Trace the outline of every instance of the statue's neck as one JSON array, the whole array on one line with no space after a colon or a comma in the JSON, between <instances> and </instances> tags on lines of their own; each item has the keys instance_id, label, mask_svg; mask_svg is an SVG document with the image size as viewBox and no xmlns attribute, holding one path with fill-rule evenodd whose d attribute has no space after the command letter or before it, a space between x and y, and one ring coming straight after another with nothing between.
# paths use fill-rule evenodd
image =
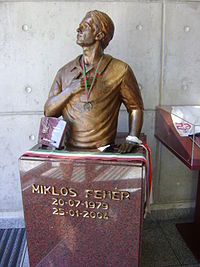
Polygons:
<instances>
[{"instance_id":1,"label":"statue's neck","mask_svg":"<svg viewBox=\"0 0 200 267\"><path fill-rule=\"evenodd\" d=\"M83 47L83 53L84 61L86 65L86 67L92 66L96 66L97 65L99 60L103 53L103 52L102 48L95 43L95 44L91 46Z\"/></svg>"}]
</instances>

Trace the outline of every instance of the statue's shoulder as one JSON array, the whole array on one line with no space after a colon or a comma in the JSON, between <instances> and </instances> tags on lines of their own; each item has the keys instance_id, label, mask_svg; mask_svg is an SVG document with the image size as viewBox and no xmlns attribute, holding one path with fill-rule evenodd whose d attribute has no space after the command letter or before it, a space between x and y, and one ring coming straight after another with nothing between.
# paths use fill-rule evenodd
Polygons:
<instances>
[{"instance_id":1,"label":"statue's shoulder","mask_svg":"<svg viewBox=\"0 0 200 267\"><path fill-rule=\"evenodd\" d=\"M58 70L58 73L64 73L68 72L72 70L79 65L80 66L79 62L80 62L81 55L78 56L74 59L69 62L63 66Z\"/></svg>"},{"instance_id":2,"label":"statue's shoulder","mask_svg":"<svg viewBox=\"0 0 200 267\"><path fill-rule=\"evenodd\" d=\"M110 67L113 68L117 69L116 68L122 73L126 72L128 68L130 68L128 64L121 60L113 57L109 55L107 55L105 56L111 57L110 63Z\"/></svg>"}]
</instances>

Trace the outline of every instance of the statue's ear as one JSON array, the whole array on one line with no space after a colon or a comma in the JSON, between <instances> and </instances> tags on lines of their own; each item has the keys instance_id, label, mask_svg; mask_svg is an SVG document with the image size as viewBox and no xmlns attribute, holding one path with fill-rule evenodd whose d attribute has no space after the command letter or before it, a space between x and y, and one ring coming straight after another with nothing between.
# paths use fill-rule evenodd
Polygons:
<instances>
[{"instance_id":1,"label":"statue's ear","mask_svg":"<svg viewBox=\"0 0 200 267\"><path fill-rule=\"evenodd\" d=\"M95 38L96 40L101 41L103 38L104 40L105 34L104 33L100 31L99 34L98 32Z\"/></svg>"}]
</instances>

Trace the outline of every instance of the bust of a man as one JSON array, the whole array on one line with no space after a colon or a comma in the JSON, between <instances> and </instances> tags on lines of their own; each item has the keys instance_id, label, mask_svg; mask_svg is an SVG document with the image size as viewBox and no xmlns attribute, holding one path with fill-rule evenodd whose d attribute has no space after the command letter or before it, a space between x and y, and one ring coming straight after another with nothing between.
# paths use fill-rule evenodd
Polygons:
<instances>
[{"instance_id":1,"label":"bust of a man","mask_svg":"<svg viewBox=\"0 0 200 267\"><path fill-rule=\"evenodd\" d=\"M143 103L136 79L131 69L127 64L104 53L104 50L108 45L114 34L114 25L110 17L106 13L95 10L87 13L77 29L77 44L81 46L84 53L61 68L57 73L44 108L45 116L50 117L50 116L57 117L62 116L70 125L71 130L68 142L72 147L89 148L97 148L114 143L116 135L119 110L122 103L126 106L129 116L129 130L128 137L119 147L119 152L123 153L130 152L133 146L140 141L138 138L140 133L143 121Z\"/></svg>"}]
</instances>

